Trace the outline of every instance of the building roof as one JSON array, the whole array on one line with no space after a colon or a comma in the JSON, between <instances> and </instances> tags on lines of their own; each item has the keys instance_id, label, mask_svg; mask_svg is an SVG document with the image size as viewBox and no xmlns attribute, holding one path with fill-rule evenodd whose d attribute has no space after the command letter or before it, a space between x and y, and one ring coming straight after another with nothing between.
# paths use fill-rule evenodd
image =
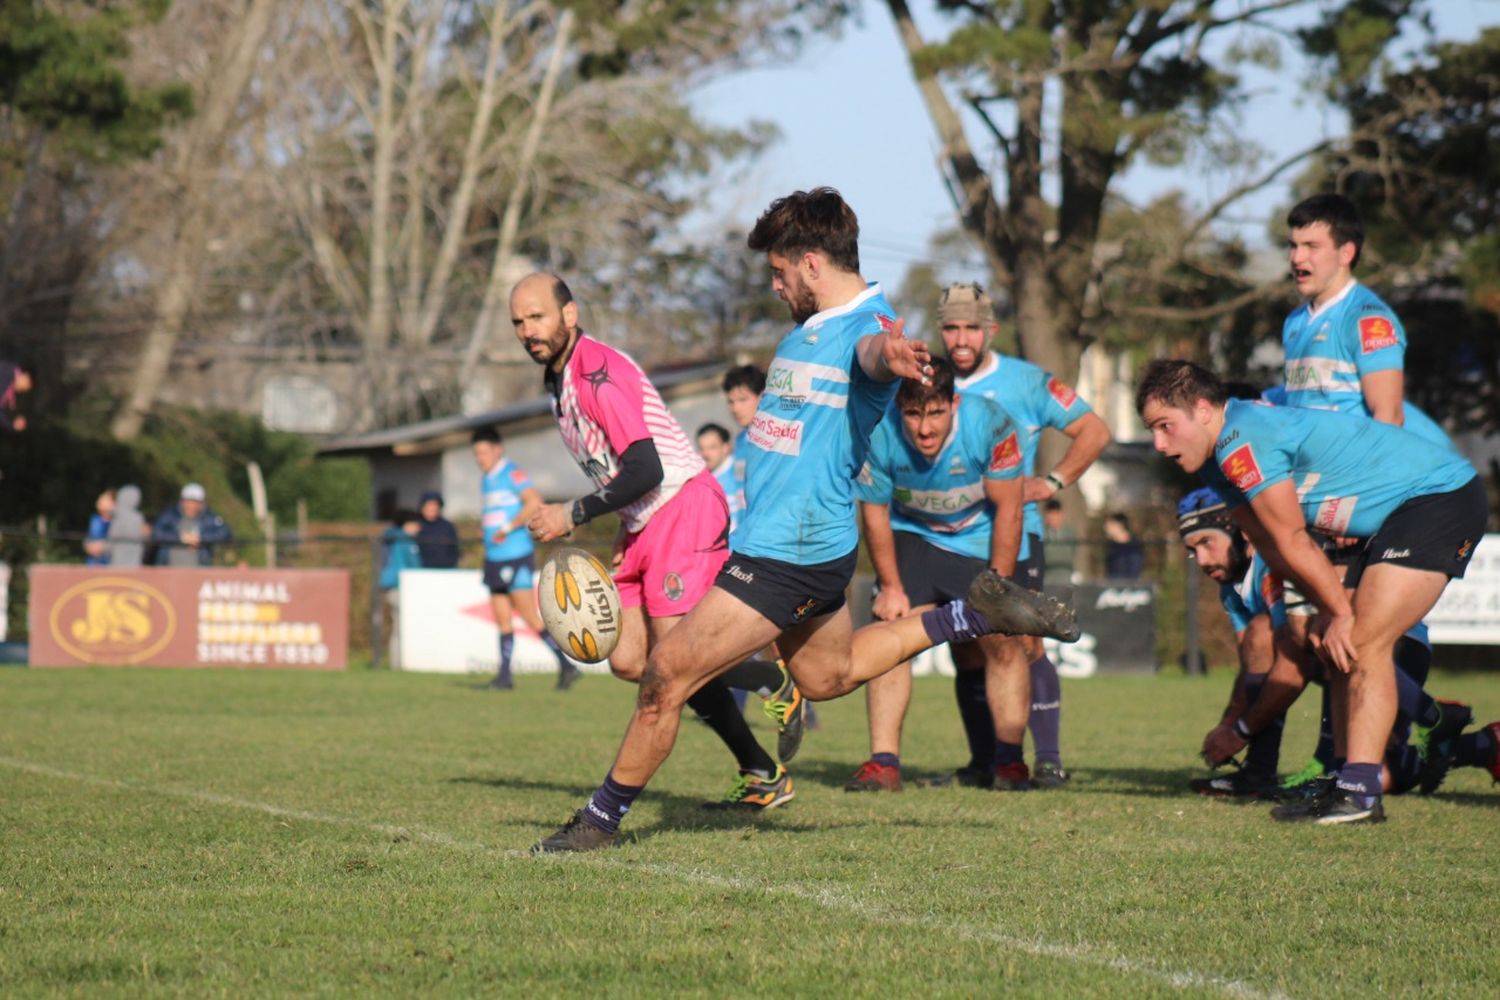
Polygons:
<instances>
[{"instance_id":1,"label":"building roof","mask_svg":"<svg viewBox=\"0 0 1500 1000\"><path fill-rule=\"evenodd\" d=\"M474 414L434 418L380 430L328 439L318 447L318 453L324 455L364 453L388 451L395 454L425 454L468 443L470 434L477 428L488 426L516 429L517 425L551 420L550 401L544 392L533 398ZM650 379L665 399L717 388L727 364L717 362L650 372Z\"/></svg>"}]
</instances>

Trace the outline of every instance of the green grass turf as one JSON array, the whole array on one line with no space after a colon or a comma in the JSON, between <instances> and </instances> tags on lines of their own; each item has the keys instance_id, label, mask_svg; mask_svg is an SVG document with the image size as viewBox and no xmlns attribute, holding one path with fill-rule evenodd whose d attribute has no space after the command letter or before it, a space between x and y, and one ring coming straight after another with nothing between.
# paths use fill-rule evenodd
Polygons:
<instances>
[{"instance_id":1,"label":"green grass turf","mask_svg":"<svg viewBox=\"0 0 1500 1000\"><path fill-rule=\"evenodd\" d=\"M1108 996L1200 995L1385 996L1494 995L1500 988L1494 914L1500 879L1493 852L1500 798L1481 771L1457 772L1439 797L1391 799L1384 827L1324 829L1272 824L1264 806L1234 806L1185 794L1196 746L1221 706L1229 678L1102 678L1065 683L1065 753L1076 778L1069 790L1010 795L959 789L857 797L839 790L865 753L862 696L819 707L824 721L793 766L799 795L788 807L750 822L711 821L696 806L729 785L727 756L703 727L685 723L676 753L627 820L628 843L600 856L534 859L523 852L575 810L604 773L632 702L633 687L597 676L560 695L545 677L524 677L510 695L473 690L471 679L394 674L0 669L0 995L555 995L582 989L591 995ZM908 777L958 764L962 745L946 680L918 680L905 757ZM1481 721L1500 716L1500 675L1440 676L1433 690L1473 702ZM1305 699L1287 732L1285 769L1299 768L1312 746L1312 699Z\"/></svg>"}]
</instances>

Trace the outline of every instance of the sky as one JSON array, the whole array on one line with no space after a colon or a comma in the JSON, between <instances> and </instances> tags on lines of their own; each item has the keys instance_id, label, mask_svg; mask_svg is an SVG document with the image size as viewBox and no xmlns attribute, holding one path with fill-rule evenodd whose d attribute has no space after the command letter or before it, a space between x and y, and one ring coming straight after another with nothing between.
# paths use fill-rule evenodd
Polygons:
<instances>
[{"instance_id":1,"label":"sky","mask_svg":"<svg viewBox=\"0 0 1500 1000\"><path fill-rule=\"evenodd\" d=\"M930 235L958 224L937 163L937 141L884 4L870 0L863 5L863 24L852 25L840 38L815 38L794 63L734 73L698 90L692 103L705 118L719 125L737 125L756 118L775 122L783 136L741 180L717 190L698 217L706 222L729 220L748 226L771 199L791 191L826 184L838 188L860 217L862 270L866 277L896 284L909 264L923 260ZM1260 72L1250 79L1256 95L1242 123L1248 134L1276 150L1292 150L1341 133L1342 117L1306 93L1294 66L1277 73ZM1207 205L1235 182L1221 173L1190 164L1170 170L1140 165L1117 181L1114 191L1140 204L1172 188L1182 188L1196 205ZM1433 0L1438 38L1471 41L1484 26L1500 24L1500 0ZM1238 233L1252 245L1272 246L1265 224L1287 197L1285 184L1270 187L1235 213ZM919 0L913 5L926 38L937 39L942 22ZM970 129L971 142L979 145L979 133Z\"/></svg>"}]
</instances>

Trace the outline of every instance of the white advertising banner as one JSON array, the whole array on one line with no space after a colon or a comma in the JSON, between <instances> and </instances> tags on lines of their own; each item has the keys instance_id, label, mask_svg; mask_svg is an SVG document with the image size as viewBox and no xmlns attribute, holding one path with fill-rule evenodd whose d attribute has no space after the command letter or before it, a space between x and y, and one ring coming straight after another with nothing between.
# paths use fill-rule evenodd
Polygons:
<instances>
[{"instance_id":1,"label":"white advertising banner","mask_svg":"<svg viewBox=\"0 0 1500 1000\"><path fill-rule=\"evenodd\" d=\"M487 588L483 585L480 570L404 570L400 575L400 641L402 670L425 672L493 674L499 669L498 629L496 625ZM556 662L541 638L517 615L514 619L515 642L511 669L517 673L555 673ZM608 673L607 662L595 665L577 664L581 669L593 673Z\"/></svg>"},{"instance_id":2,"label":"white advertising banner","mask_svg":"<svg viewBox=\"0 0 1500 1000\"><path fill-rule=\"evenodd\" d=\"M1441 598L1425 619L1429 627L1431 641L1435 644L1462 644L1483 645L1500 644L1500 534L1486 534L1479 543L1462 580L1450 580Z\"/></svg>"}]
</instances>

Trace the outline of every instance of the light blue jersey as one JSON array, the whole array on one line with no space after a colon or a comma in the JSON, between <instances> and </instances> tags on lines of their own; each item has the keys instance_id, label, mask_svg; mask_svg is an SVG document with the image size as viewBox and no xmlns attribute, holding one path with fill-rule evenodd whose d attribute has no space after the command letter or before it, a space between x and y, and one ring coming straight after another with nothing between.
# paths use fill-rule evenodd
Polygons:
<instances>
[{"instance_id":1,"label":"light blue jersey","mask_svg":"<svg viewBox=\"0 0 1500 1000\"><path fill-rule=\"evenodd\" d=\"M1295 486L1307 525L1330 535L1368 538L1397 507L1413 497L1451 492L1467 484L1476 474L1474 467L1454 451L1433 448L1431 443L1411 432L1351 414L1273 406L1267 403L1230 400L1212 461L1205 463L1199 473L1204 482L1218 490L1230 507L1239 507L1271 485L1290 479Z\"/></svg>"},{"instance_id":2,"label":"light blue jersey","mask_svg":"<svg viewBox=\"0 0 1500 1000\"><path fill-rule=\"evenodd\" d=\"M856 495L862 502L890 506L892 529L915 534L938 548L988 562L995 511L985 494L985 480L1019 479L1023 464L1024 436L1003 409L983 398L955 396L952 429L938 454L929 460L910 441L898 409L894 405L872 436L869 454L856 482ZM1023 532L1017 562L1029 556L1029 543Z\"/></svg>"},{"instance_id":3,"label":"light blue jersey","mask_svg":"<svg viewBox=\"0 0 1500 1000\"><path fill-rule=\"evenodd\" d=\"M1282 332L1287 406L1345 411L1363 410L1365 404L1360 378L1380 371L1403 370L1406 334L1394 311L1371 290L1354 281L1335 299L1314 312L1310 302L1303 304L1286 319Z\"/></svg>"},{"instance_id":4,"label":"light blue jersey","mask_svg":"<svg viewBox=\"0 0 1500 1000\"><path fill-rule=\"evenodd\" d=\"M1422 410L1410 402L1403 402L1403 428L1425 439L1441 445L1456 452L1457 448L1442 427ZM1262 399L1275 405L1288 405L1289 394L1283 384L1266 389L1261 395ZM1361 395L1356 406L1341 410L1341 412L1352 412L1373 417Z\"/></svg>"},{"instance_id":5,"label":"light blue jersey","mask_svg":"<svg viewBox=\"0 0 1500 1000\"><path fill-rule=\"evenodd\" d=\"M533 487L529 476L507 458L502 458L492 469L482 475L482 530L486 561L496 561L520 558L530 554L534 548L530 533L514 522L523 505L522 493ZM497 530L509 532L500 544L494 544L491 539Z\"/></svg>"},{"instance_id":6,"label":"light blue jersey","mask_svg":"<svg viewBox=\"0 0 1500 1000\"><path fill-rule=\"evenodd\" d=\"M1253 556L1244 578L1237 583L1220 584L1220 599L1237 637L1246 629L1254 618L1260 615L1269 615L1273 629L1279 629L1285 625L1287 619L1284 598L1284 588L1279 576L1273 572L1258 554Z\"/></svg>"},{"instance_id":7,"label":"light blue jersey","mask_svg":"<svg viewBox=\"0 0 1500 1000\"><path fill-rule=\"evenodd\" d=\"M956 387L969 395L978 394L1001 405L1022 430L1026 439L1023 475L1035 476L1036 458L1042 428L1050 427L1061 430L1093 410L1072 388L1043 369L1026 361L990 351L986 360L971 375L956 379ZM1023 530L1026 535L1044 536L1044 527L1039 503L1025 504Z\"/></svg>"},{"instance_id":8,"label":"light blue jersey","mask_svg":"<svg viewBox=\"0 0 1500 1000\"><path fill-rule=\"evenodd\" d=\"M743 509L743 495L742 484L737 480L736 467L741 464L732 452L717 468L710 470L724 492L726 498L730 521L731 533L737 525L740 513Z\"/></svg>"},{"instance_id":9,"label":"light blue jersey","mask_svg":"<svg viewBox=\"0 0 1500 1000\"><path fill-rule=\"evenodd\" d=\"M746 508L731 543L735 553L808 566L844 558L858 546L858 530L854 507L854 480L865 460L871 436L898 388L898 380L878 383L863 372L855 352L861 338L888 330L896 315L875 284L846 304L814 315L782 338L768 370L766 387L746 437Z\"/></svg>"}]
</instances>

